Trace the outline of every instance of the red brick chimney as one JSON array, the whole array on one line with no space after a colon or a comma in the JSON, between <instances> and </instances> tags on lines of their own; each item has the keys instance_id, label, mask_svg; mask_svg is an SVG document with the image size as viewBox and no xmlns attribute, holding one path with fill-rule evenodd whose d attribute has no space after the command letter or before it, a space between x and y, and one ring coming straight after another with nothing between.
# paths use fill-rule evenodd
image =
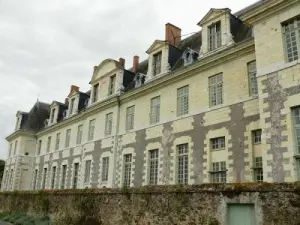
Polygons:
<instances>
[{"instance_id":1,"label":"red brick chimney","mask_svg":"<svg viewBox=\"0 0 300 225\"><path fill-rule=\"evenodd\" d=\"M71 85L70 93L69 93L68 97L70 97L71 93L74 91L79 91L79 87L75 85Z\"/></svg>"},{"instance_id":2,"label":"red brick chimney","mask_svg":"<svg viewBox=\"0 0 300 225\"><path fill-rule=\"evenodd\" d=\"M134 55L133 60L132 72L136 72L138 68L139 62L139 56L135 56Z\"/></svg>"},{"instance_id":3,"label":"red brick chimney","mask_svg":"<svg viewBox=\"0 0 300 225\"><path fill-rule=\"evenodd\" d=\"M123 58L119 58L119 62L122 67L125 67L125 59Z\"/></svg>"},{"instance_id":4,"label":"red brick chimney","mask_svg":"<svg viewBox=\"0 0 300 225\"><path fill-rule=\"evenodd\" d=\"M176 47L178 46L181 40L181 29L172 24L168 23L165 26L165 40L169 42L169 44L170 44Z\"/></svg>"}]
</instances>

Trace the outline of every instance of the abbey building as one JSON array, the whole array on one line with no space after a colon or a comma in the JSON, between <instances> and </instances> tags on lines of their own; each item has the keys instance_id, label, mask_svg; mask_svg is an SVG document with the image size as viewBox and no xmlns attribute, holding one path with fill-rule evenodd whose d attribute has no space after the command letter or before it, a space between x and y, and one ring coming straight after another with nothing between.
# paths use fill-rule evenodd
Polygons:
<instances>
[{"instance_id":1,"label":"abbey building","mask_svg":"<svg viewBox=\"0 0 300 225\"><path fill-rule=\"evenodd\" d=\"M296 0L263 0L249 6L233 14L230 9L211 9L199 22L199 31L185 39L181 38L181 29L169 23L165 25L165 40L154 40L147 50L148 59L139 63L139 56L134 56L132 67L126 70L124 58L119 60L107 59L96 66L89 81L91 90L82 90L73 84L65 100L47 103L37 102L29 112L17 111L15 131L6 138L8 145L8 155L1 187L1 191L23 190L117 187L138 187L146 185L217 183L226 182L292 182L300 179L300 2Z\"/></svg>"}]
</instances>

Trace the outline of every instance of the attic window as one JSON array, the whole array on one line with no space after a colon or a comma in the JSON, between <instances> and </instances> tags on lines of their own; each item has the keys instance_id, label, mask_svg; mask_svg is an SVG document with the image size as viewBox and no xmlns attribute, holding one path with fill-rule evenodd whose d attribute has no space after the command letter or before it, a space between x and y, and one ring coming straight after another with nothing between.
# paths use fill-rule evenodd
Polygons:
<instances>
[{"instance_id":1,"label":"attic window","mask_svg":"<svg viewBox=\"0 0 300 225\"><path fill-rule=\"evenodd\" d=\"M158 53L153 55L153 74L154 76L161 73L161 66L162 52L160 52Z\"/></svg>"},{"instance_id":2,"label":"attic window","mask_svg":"<svg viewBox=\"0 0 300 225\"><path fill-rule=\"evenodd\" d=\"M209 51L211 51L220 47L221 47L221 22L219 21L215 23L208 27L208 47Z\"/></svg>"},{"instance_id":3,"label":"attic window","mask_svg":"<svg viewBox=\"0 0 300 225\"><path fill-rule=\"evenodd\" d=\"M115 87L116 79L116 75L114 75L110 77L109 88L108 92L108 96L112 95L113 93L114 95Z\"/></svg>"},{"instance_id":4,"label":"attic window","mask_svg":"<svg viewBox=\"0 0 300 225\"><path fill-rule=\"evenodd\" d=\"M69 115L72 115L74 107L75 98L74 98L72 99L71 99L69 113Z\"/></svg>"},{"instance_id":5,"label":"attic window","mask_svg":"<svg viewBox=\"0 0 300 225\"><path fill-rule=\"evenodd\" d=\"M93 94L92 101L93 103L97 102L98 98L98 93L99 83L97 83L97 84L93 86Z\"/></svg>"},{"instance_id":6,"label":"attic window","mask_svg":"<svg viewBox=\"0 0 300 225\"><path fill-rule=\"evenodd\" d=\"M54 121L54 118L56 109L54 108L53 108L51 114L50 121L51 125Z\"/></svg>"}]
</instances>

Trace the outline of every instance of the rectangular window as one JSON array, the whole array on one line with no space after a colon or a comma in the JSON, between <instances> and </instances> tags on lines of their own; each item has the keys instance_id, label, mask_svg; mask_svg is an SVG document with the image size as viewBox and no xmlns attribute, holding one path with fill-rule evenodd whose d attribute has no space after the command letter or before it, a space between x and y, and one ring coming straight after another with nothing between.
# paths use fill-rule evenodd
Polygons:
<instances>
[{"instance_id":1,"label":"rectangular window","mask_svg":"<svg viewBox=\"0 0 300 225\"><path fill-rule=\"evenodd\" d=\"M160 96L156 97L151 99L150 114L150 124L155 124L159 122L160 120Z\"/></svg>"},{"instance_id":2,"label":"rectangular window","mask_svg":"<svg viewBox=\"0 0 300 225\"><path fill-rule=\"evenodd\" d=\"M42 140L39 140L38 143L38 148L37 155L40 155L41 153L42 144Z\"/></svg>"},{"instance_id":3,"label":"rectangular window","mask_svg":"<svg viewBox=\"0 0 300 225\"><path fill-rule=\"evenodd\" d=\"M105 157L103 158L102 159L102 171L101 178L102 182L107 182L108 180L109 164L109 157Z\"/></svg>"},{"instance_id":4,"label":"rectangular window","mask_svg":"<svg viewBox=\"0 0 300 225\"><path fill-rule=\"evenodd\" d=\"M106 114L105 129L105 134L106 136L111 135L112 131L112 125L113 113L109 113L107 114Z\"/></svg>"},{"instance_id":5,"label":"rectangular window","mask_svg":"<svg viewBox=\"0 0 300 225\"><path fill-rule=\"evenodd\" d=\"M124 156L124 166L123 173L124 171L123 180L123 186L126 187L130 187L131 179L131 170L132 158L132 154L127 154L125 155Z\"/></svg>"},{"instance_id":6,"label":"rectangular window","mask_svg":"<svg viewBox=\"0 0 300 225\"><path fill-rule=\"evenodd\" d=\"M54 121L55 113L56 113L56 109L54 107L51 112L50 121L51 125Z\"/></svg>"},{"instance_id":7,"label":"rectangular window","mask_svg":"<svg viewBox=\"0 0 300 225\"><path fill-rule=\"evenodd\" d=\"M42 189L45 189L46 182L47 176L47 168L44 168L43 180L42 185Z\"/></svg>"},{"instance_id":8,"label":"rectangular window","mask_svg":"<svg viewBox=\"0 0 300 225\"><path fill-rule=\"evenodd\" d=\"M108 96L112 95L113 93L114 95L115 90L116 76L117 75L114 75L110 77L109 85Z\"/></svg>"},{"instance_id":9,"label":"rectangular window","mask_svg":"<svg viewBox=\"0 0 300 225\"><path fill-rule=\"evenodd\" d=\"M153 150L150 150L149 153L149 185L156 185L158 181L158 172L159 154L159 150L157 149Z\"/></svg>"},{"instance_id":10,"label":"rectangular window","mask_svg":"<svg viewBox=\"0 0 300 225\"><path fill-rule=\"evenodd\" d=\"M249 88L249 92L250 96L257 95L258 93L257 75L256 65L256 61L253 61L247 64L248 72Z\"/></svg>"},{"instance_id":11,"label":"rectangular window","mask_svg":"<svg viewBox=\"0 0 300 225\"><path fill-rule=\"evenodd\" d=\"M73 114L74 106L75 98L73 98L72 100L71 98L70 104L69 115L72 115Z\"/></svg>"},{"instance_id":12,"label":"rectangular window","mask_svg":"<svg viewBox=\"0 0 300 225\"><path fill-rule=\"evenodd\" d=\"M223 103L223 74L219 74L217 75L216 75L209 77L209 88L210 106L214 106L219 105Z\"/></svg>"},{"instance_id":13,"label":"rectangular window","mask_svg":"<svg viewBox=\"0 0 300 225\"><path fill-rule=\"evenodd\" d=\"M15 125L15 130L18 130L19 129L19 125L20 117L17 117L16 126Z\"/></svg>"},{"instance_id":14,"label":"rectangular window","mask_svg":"<svg viewBox=\"0 0 300 225\"><path fill-rule=\"evenodd\" d=\"M219 21L215 23L208 27L208 47L209 51L211 51L220 47L221 47L221 22Z\"/></svg>"},{"instance_id":15,"label":"rectangular window","mask_svg":"<svg viewBox=\"0 0 300 225\"><path fill-rule=\"evenodd\" d=\"M294 128L295 145L295 151L297 155L300 154L300 106L297 107L293 108L292 109L293 122Z\"/></svg>"},{"instance_id":16,"label":"rectangular window","mask_svg":"<svg viewBox=\"0 0 300 225\"><path fill-rule=\"evenodd\" d=\"M68 129L66 132L65 146L66 148L69 147L70 143L71 131L71 129Z\"/></svg>"},{"instance_id":17,"label":"rectangular window","mask_svg":"<svg viewBox=\"0 0 300 225\"><path fill-rule=\"evenodd\" d=\"M89 124L88 137L88 141L90 141L94 139L94 135L95 125L95 119L91 120L90 119Z\"/></svg>"},{"instance_id":18,"label":"rectangular window","mask_svg":"<svg viewBox=\"0 0 300 225\"><path fill-rule=\"evenodd\" d=\"M79 168L79 163L75 163L74 166L74 172L73 176L74 174L73 179L73 189L76 189L78 184L78 180Z\"/></svg>"},{"instance_id":19,"label":"rectangular window","mask_svg":"<svg viewBox=\"0 0 300 225\"><path fill-rule=\"evenodd\" d=\"M55 150L58 150L59 149L60 141L60 133L57 133L56 137Z\"/></svg>"},{"instance_id":20,"label":"rectangular window","mask_svg":"<svg viewBox=\"0 0 300 225\"><path fill-rule=\"evenodd\" d=\"M94 103L98 101L98 95L99 83L97 83L97 84L93 86L93 92L92 99L92 103Z\"/></svg>"},{"instance_id":21,"label":"rectangular window","mask_svg":"<svg viewBox=\"0 0 300 225\"><path fill-rule=\"evenodd\" d=\"M51 142L51 136L49 136L47 142L47 153L50 152Z\"/></svg>"},{"instance_id":22,"label":"rectangular window","mask_svg":"<svg viewBox=\"0 0 300 225\"><path fill-rule=\"evenodd\" d=\"M260 129L252 131L253 141L254 144L260 144L261 143L261 139L262 131L263 130Z\"/></svg>"},{"instance_id":23,"label":"rectangular window","mask_svg":"<svg viewBox=\"0 0 300 225\"><path fill-rule=\"evenodd\" d=\"M11 143L10 142L9 151L9 158L12 154L13 144Z\"/></svg>"},{"instance_id":24,"label":"rectangular window","mask_svg":"<svg viewBox=\"0 0 300 225\"><path fill-rule=\"evenodd\" d=\"M56 172L56 167L55 165L52 169L52 174L51 185L51 189L54 189L55 187Z\"/></svg>"},{"instance_id":25,"label":"rectangular window","mask_svg":"<svg viewBox=\"0 0 300 225\"><path fill-rule=\"evenodd\" d=\"M62 173L61 184L60 188L63 189L65 188L66 177L67 169L67 165L63 165L62 168Z\"/></svg>"},{"instance_id":26,"label":"rectangular window","mask_svg":"<svg viewBox=\"0 0 300 225\"><path fill-rule=\"evenodd\" d=\"M217 137L219 138L215 138L211 139L211 149L214 150L224 150L225 148L225 137Z\"/></svg>"},{"instance_id":27,"label":"rectangular window","mask_svg":"<svg viewBox=\"0 0 300 225\"><path fill-rule=\"evenodd\" d=\"M83 125L79 125L77 131L77 135L76 142L77 146L79 144L81 144L82 139Z\"/></svg>"},{"instance_id":28,"label":"rectangular window","mask_svg":"<svg viewBox=\"0 0 300 225\"><path fill-rule=\"evenodd\" d=\"M211 180L212 183L226 183L226 175L227 171L226 167L226 163L225 161L223 162L214 162L212 163Z\"/></svg>"},{"instance_id":29,"label":"rectangular window","mask_svg":"<svg viewBox=\"0 0 300 225\"><path fill-rule=\"evenodd\" d=\"M134 127L134 116L135 106L131 106L127 108L126 113L126 131L132 130Z\"/></svg>"},{"instance_id":30,"label":"rectangular window","mask_svg":"<svg viewBox=\"0 0 300 225\"><path fill-rule=\"evenodd\" d=\"M87 160L85 163L85 170L84 183L89 183L90 179L90 174L91 164L91 160Z\"/></svg>"},{"instance_id":31,"label":"rectangular window","mask_svg":"<svg viewBox=\"0 0 300 225\"><path fill-rule=\"evenodd\" d=\"M182 115L188 114L189 108L189 86L187 86L177 89L177 116L181 116Z\"/></svg>"},{"instance_id":32,"label":"rectangular window","mask_svg":"<svg viewBox=\"0 0 300 225\"><path fill-rule=\"evenodd\" d=\"M263 182L263 166L262 157L255 157L254 160L254 181L257 182Z\"/></svg>"},{"instance_id":33,"label":"rectangular window","mask_svg":"<svg viewBox=\"0 0 300 225\"><path fill-rule=\"evenodd\" d=\"M153 55L153 76L157 75L161 73L161 66L162 52L160 52L158 53Z\"/></svg>"},{"instance_id":34,"label":"rectangular window","mask_svg":"<svg viewBox=\"0 0 300 225\"><path fill-rule=\"evenodd\" d=\"M178 153L177 160L177 179L177 183L180 184L188 184L188 144L180 144L182 145L177 145L177 155Z\"/></svg>"},{"instance_id":35,"label":"rectangular window","mask_svg":"<svg viewBox=\"0 0 300 225\"><path fill-rule=\"evenodd\" d=\"M299 59L300 49L300 18L296 18L298 19L291 20L288 22L282 24L283 29L284 41L285 43L286 55L288 62L291 62Z\"/></svg>"},{"instance_id":36,"label":"rectangular window","mask_svg":"<svg viewBox=\"0 0 300 225\"><path fill-rule=\"evenodd\" d=\"M33 186L33 190L37 189L36 188L37 178L38 174L38 170L36 168L34 174Z\"/></svg>"}]
</instances>

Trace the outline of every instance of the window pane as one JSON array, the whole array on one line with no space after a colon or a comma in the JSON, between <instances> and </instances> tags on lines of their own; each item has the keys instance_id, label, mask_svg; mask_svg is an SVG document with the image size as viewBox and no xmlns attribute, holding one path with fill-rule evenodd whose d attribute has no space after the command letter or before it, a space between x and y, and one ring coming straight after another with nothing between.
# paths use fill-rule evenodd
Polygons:
<instances>
[{"instance_id":1,"label":"window pane","mask_svg":"<svg viewBox=\"0 0 300 225\"><path fill-rule=\"evenodd\" d=\"M177 145L178 159L178 184L188 184L188 144Z\"/></svg>"},{"instance_id":2,"label":"window pane","mask_svg":"<svg viewBox=\"0 0 300 225\"><path fill-rule=\"evenodd\" d=\"M189 108L189 86L184 86L186 87L179 88L177 91L177 116L179 116L183 115L188 114Z\"/></svg>"},{"instance_id":3,"label":"window pane","mask_svg":"<svg viewBox=\"0 0 300 225\"><path fill-rule=\"evenodd\" d=\"M211 106L215 106L223 103L223 75L221 74L216 75L211 77L209 77L209 92L210 104Z\"/></svg>"},{"instance_id":4,"label":"window pane","mask_svg":"<svg viewBox=\"0 0 300 225\"><path fill-rule=\"evenodd\" d=\"M153 150L149 151L149 184L152 185L156 185L158 180L158 149Z\"/></svg>"}]
</instances>

